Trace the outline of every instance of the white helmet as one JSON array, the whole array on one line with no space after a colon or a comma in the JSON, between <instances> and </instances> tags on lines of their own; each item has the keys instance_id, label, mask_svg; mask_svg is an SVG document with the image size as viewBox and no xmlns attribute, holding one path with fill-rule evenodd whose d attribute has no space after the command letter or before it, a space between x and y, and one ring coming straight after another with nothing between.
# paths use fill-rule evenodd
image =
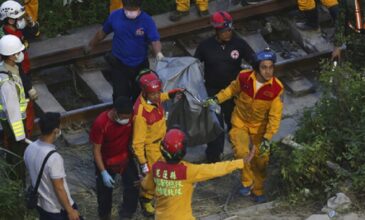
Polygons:
<instances>
[{"instance_id":1,"label":"white helmet","mask_svg":"<svg viewBox=\"0 0 365 220\"><path fill-rule=\"evenodd\" d=\"M23 6L19 3L15 1L11 0L9 0L2 3L0 9L0 20L3 20L7 18L17 19L25 14L25 10Z\"/></svg>"},{"instance_id":2,"label":"white helmet","mask_svg":"<svg viewBox=\"0 0 365 220\"><path fill-rule=\"evenodd\" d=\"M16 54L24 50L25 48L25 47L17 36L13 35L4 35L0 40L0 54L6 56L8 56Z\"/></svg>"}]
</instances>

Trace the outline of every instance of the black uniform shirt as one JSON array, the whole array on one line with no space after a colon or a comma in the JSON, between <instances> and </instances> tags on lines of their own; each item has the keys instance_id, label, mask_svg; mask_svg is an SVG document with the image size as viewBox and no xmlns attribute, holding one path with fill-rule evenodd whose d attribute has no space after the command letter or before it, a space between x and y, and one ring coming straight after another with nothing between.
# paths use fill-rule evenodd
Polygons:
<instances>
[{"instance_id":1,"label":"black uniform shirt","mask_svg":"<svg viewBox=\"0 0 365 220\"><path fill-rule=\"evenodd\" d=\"M238 73L240 72L241 68L242 58L246 61L251 64L254 58L255 53L247 43L242 39L235 36L232 37L231 41L224 44L220 44L214 35L213 37L207 39L200 43L198 46L194 56L204 63L205 75L204 73L205 83L207 89L222 89L228 86L230 82L236 79Z\"/></svg>"}]
</instances>

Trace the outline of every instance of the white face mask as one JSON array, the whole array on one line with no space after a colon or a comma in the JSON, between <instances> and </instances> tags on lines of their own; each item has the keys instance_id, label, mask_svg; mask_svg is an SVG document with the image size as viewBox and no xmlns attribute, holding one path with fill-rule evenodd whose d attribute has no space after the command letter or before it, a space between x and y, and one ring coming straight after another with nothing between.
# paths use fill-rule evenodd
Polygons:
<instances>
[{"instance_id":1,"label":"white face mask","mask_svg":"<svg viewBox=\"0 0 365 220\"><path fill-rule=\"evenodd\" d=\"M125 125L129 123L129 119L120 119L119 118L115 119L116 122L121 125Z\"/></svg>"},{"instance_id":2,"label":"white face mask","mask_svg":"<svg viewBox=\"0 0 365 220\"><path fill-rule=\"evenodd\" d=\"M58 139L62 134L62 130L60 128L59 131L56 135L56 139Z\"/></svg>"},{"instance_id":3,"label":"white face mask","mask_svg":"<svg viewBox=\"0 0 365 220\"><path fill-rule=\"evenodd\" d=\"M17 28L20 29L24 29L26 26L26 22L25 18L21 18L23 19L17 20L16 25Z\"/></svg>"},{"instance_id":4,"label":"white face mask","mask_svg":"<svg viewBox=\"0 0 365 220\"><path fill-rule=\"evenodd\" d=\"M132 11L124 10L125 14L128 19L135 19L139 16L140 12L140 10Z\"/></svg>"},{"instance_id":5,"label":"white face mask","mask_svg":"<svg viewBox=\"0 0 365 220\"><path fill-rule=\"evenodd\" d=\"M25 53L21 52L20 53L15 55L16 60L15 61L16 63L20 63L23 62L24 58L24 54Z\"/></svg>"}]
</instances>

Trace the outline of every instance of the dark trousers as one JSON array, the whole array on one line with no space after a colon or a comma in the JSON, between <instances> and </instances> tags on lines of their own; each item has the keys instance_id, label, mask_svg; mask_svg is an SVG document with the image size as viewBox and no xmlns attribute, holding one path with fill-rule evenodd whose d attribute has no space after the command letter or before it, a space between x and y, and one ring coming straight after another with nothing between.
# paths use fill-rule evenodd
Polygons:
<instances>
[{"instance_id":1,"label":"dark trousers","mask_svg":"<svg viewBox=\"0 0 365 220\"><path fill-rule=\"evenodd\" d=\"M133 185L135 182L139 180L137 168L135 164L132 159L130 159L127 166L122 175L123 189L123 203L120 208L120 212L126 214L132 214L136 211L138 203L139 193L139 188ZM97 200L98 204L98 209L99 217L105 217L110 215L112 207L112 197L113 189L105 186L101 175L98 169L96 168L97 175L96 178ZM114 178L116 175L115 173L111 173L108 169L109 174Z\"/></svg>"},{"instance_id":2,"label":"dark trousers","mask_svg":"<svg viewBox=\"0 0 365 220\"><path fill-rule=\"evenodd\" d=\"M222 132L216 139L208 143L207 142L206 157L209 163L210 162L216 162L220 161L220 156L223 152L225 140L225 132ZM216 114L219 122L222 128L224 128L224 122L225 122L227 126L227 130L229 131L231 127L231 117L234 106L234 102L233 99L230 99L221 104L221 110L220 114ZM211 89L207 88L208 95L209 97L213 96L219 92L221 90L217 89Z\"/></svg>"},{"instance_id":3,"label":"dark trousers","mask_svg":"<svg viewBox=\"0 0 365 220\"><path fill-rule=\"evenodd\" d=\"M37 209L39 214L40 215L39 220L68 220L68 216L66 211L65 210L61 210L61 212L57 213L51 213L44 210L40 207L38 205ZM72 207L77 210L78 210L77 204L75 202ZM83 219L80 215L80 220L84 220Z\"/></svg>"},{"instance_id":4,"label":"dark trousers","mask_svg":"<svg viewBox=\"0 0 365 220\"><path fill-rule=\"evenodd\" d=\"M8 121L2 120L1 119L1 123L3 130L3 140L5 148L9 150L19 156L20 158L15 157L14 155L8 154L7 153L6 159L8 163L12 165L16 165L14 168L16 176L13 178L18 178L22 180L23 183L25 183L25 165L22 161L25 149L27 145L24 141L16 141L15 137ZM25 121L23 119L23 125Z\"/></svg>"},{"instance_id":5,"label":"dark trousers","mask_svg":"<svg viewBox=\"0 0 365 220\"><path fill-rule=\"evenodd\" d=\"M125 64L120 61L109 52L105 57L106 61L112 66L111 76L113 91L113 101L117 99L118 97L122 96L131 97L134 102L139 95L141 91L139 87L138 82L136 82L136 78L140 71L144 69L149 68L149 63L147 59L137 66L135 67L131 67Z\"/></svg>"}]
</instances>

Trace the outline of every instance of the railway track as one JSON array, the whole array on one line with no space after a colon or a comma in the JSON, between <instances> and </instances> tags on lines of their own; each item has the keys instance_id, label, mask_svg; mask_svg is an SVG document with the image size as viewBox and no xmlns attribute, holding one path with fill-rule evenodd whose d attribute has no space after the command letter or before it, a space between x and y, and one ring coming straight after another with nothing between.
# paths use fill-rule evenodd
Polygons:
<instances>
[{"instance_id":1,"label":"railway track","mask_svg":"<svg viewBox=\"0 0 365 220\"><path fill-rule=\"evenodd\" d=\"M36 103L38 113L49 111L57 111L62 113L62 126L66 126L79 121L87 121L94 118L111 105L112 89L108 79L108 65L102 60L102 55L111 49L111 35L94 49L89 57L85 57L82 48L100 26L94 26L77 33L62 37L34 43L31 46L30 54L34 76L34 84L39 93L39 98ZM279 55L276 71L284 75L292 71L299 72L315 68L320 58L327 57L331 49L331 45L326 41L320 42L321 33L310 36L295 29L292 20L288 19L284 10L295 8L296 0L269 0L259 4L245 7L233 6L228 9L235 19L235 34L245 39L256 52L267 46L273 48ZM170 23L167 18L168 14L159 15L154 17L161 34L164 54L168 56L188 56L193 54L198 40L213 34L210 29L209 17L199 18L194 14L178 23ZM318 40L313 44L308 44L307 40L313 38ZM77 96L82 98L75 99L73 104L65 103ZM216 7L214 1L209 7ZM67 93L70 89L74 92ZM295 47L289 50L288 47Z\"/></svg>"}]
</instances>

